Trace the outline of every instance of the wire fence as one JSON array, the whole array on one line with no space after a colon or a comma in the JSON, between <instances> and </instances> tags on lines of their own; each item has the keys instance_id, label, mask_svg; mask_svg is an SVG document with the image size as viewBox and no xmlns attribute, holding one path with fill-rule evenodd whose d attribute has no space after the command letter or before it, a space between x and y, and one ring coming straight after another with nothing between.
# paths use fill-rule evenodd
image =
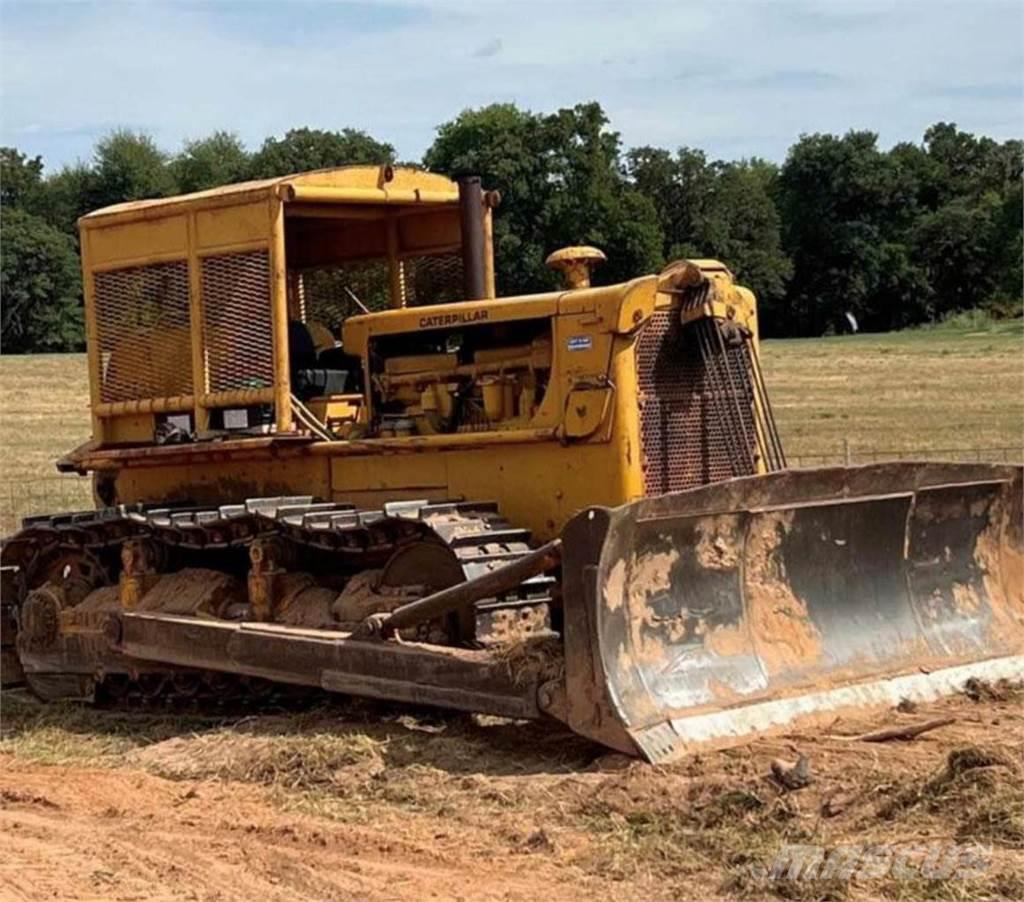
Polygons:
<instances>
[{"instance_id":1,"label":"wire fence","mask_svg":"<svg viewBox=\"0 0 1024 902\"><path fill-rule=\"evenodd\" d=\"M835 465L850 465L874 463L889 461L920 461L924 460L958 462L1004 463L1017 464L1024 463L1024 445L1015 447L986 447L886 449L866 449L853 447L847 440L835 449L787 454L787 464L794 468L802 468Z\"/></svg>"},{"instance_id":2,"label":"wire fence","mask_svg":"<svg viewBox=\"0 0 1024 902\"><path fill-rule=\"evenodd\" d=\"M72 475L56 475L45 477L0 482L0 536L9 534L18 528L24 518L37 515L90 509L94 507L91 478ZM1001 447L938 449L932 448L887 450L854 448L847 440L837 448L787 455L787 464L793 468L807 468L834 465L851 465L889 461L938 460L955 462L1024 463L1024 446Z\"/></svg>"}]
</instances>

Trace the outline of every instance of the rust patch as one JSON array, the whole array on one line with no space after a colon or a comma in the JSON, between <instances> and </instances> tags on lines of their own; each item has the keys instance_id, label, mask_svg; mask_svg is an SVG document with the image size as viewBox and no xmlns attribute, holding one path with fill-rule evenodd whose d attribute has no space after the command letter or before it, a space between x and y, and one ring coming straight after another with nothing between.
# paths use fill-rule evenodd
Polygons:
<instances>
[{"instance_id":1,"label":"rust patch","mask_svg":"<svg viewBox=\"0 0 1024 902\"><path fill-rule=\"evenodd\" d=\"M634 665L633 659L624 643L620 643L615 656L616 666L617 670L621 673L625 673L632 669Z\"/></svg>"},{"instance_id":2,"label":"rust patch","mask_svg":"<svg viewBox=\"0 0 1024 902\"><path fill-rule=\"evenodd\" d=\"M616 611L622 606L625 595L626 563L621 557L612 568L606 580L604 596L606 607L611 611Z\"/></svg>"},{"instance_id":3,"label":"rust patch","mask_svg":"<svg viewBox=\"0 0 1024 902\"><path fill-rule=\"evenodd\" d=\"M980 570L992 617L992 635L1002 643L1018 649L1024 648L1024 549L1013 540L1014 533L1004 517L990 524L979 536L974 552L974 559Z\"/></svg>"},{"instance_id":4,"label":"rust patch","mask_svg":"<svg viewBox=\"0 0 1024 902\"><path fill-rule=\"evenodd\" d=\"M753 653L752 644L747 630L734 624L722 626L707 633L704 642L705 648L710 652L723 657L745 656Z\"/></svg>"},{"instance_id":5,"label":"rust patch","mask_svg":"<svg viewBox=\"0 0 1024 902\"><path fill-rule=\"evenodd\" d=\"M94 590L79 603L73 607L60 611L60 634L65 635L90 633L92 634L102 634L110 613L121 611L118 586L107 586Z\"/></svg>"},{"instance_id":6,"label":"rust patch","mask_svg":"<svg viewBox=\"0 0 1024 902\"><path fill-rule=\"evenodd\" d=\"M514 609L495 611L490 620L488 641L501 645L513 646L527 642L548 626L549 610L546 603Z\"/></svg>"},{"instance_id":7,"label":"rust patch","mask_svg":"<svg viewBox=\"0 0 1024 902\"><path fill-rule=\"evenodd\" d=\"M669 589L671 585L670 572L672 566L679 560L679 552L674 549L670 551L644 555L635 560L630 570L630 598L646 601L648 597Z\"/></svg>"},{"instance_id":8,"label":"rust patch","mask_svg":"<svg viewBox=\"0 0 1024 902\"><path fill-rule=\"evenodd\" d=\"M752 519L747 540L745 586L748 605L747 613L756 650L769 676L802 669L822 658L824 653L822 636L810 619L805 602L795 595L777 553L782 540L791 528L794 512L790 510L760 514Z\"/></svg>"},{"instance_id":9,"label":"rust patch","mask_svg":"<svg viewBox=\"0 0 1024 902\"><path fill-rule=\"evenodd\" d=\"M703 519L699 530L700 536L695 551L698 564L705 568L718 571L735 569L739 564L740 549L736 533L737 522L734 515L719 515Z\"/></svg>"},{"instance_id":10,"label":"rust patch","mask_svg":"<svg viewBox=\"0 0 1024 902\"><path fill-rule=\"evenodd\" d=\"M707 687L714 699L716 704L726 705L736 703L741 703L747 701L746 697L727 684L717 679L712 678L708 680Z\"/></svg>"},{"instance_id":11,"label":"rust patch","mask_svg":"<svg viewBox=\"0 0 1024 902\"><path fill-rule=\"evenodd\" d=\"M332 608L333 617L342 622L359 622L371 614L382 611L390 611L399 606L401 600L397 597L383 597L376 591L382 571L378 569L368 569L355 574L346 584L334 602Z\"/></svg>"},{"instance_id":12,"label":"rust patch","mask_svg":"<svg viewBox=\"0 0 1024 902\"><path fill-rule=\"evenodd\" d=\"M679 558L679 552L673 549L669 551L646 554L634 560L629 568L628 607L629 626L632 654L636 664L660 664L665 661L667 649L666 642L680 641L685 631L685 617L670 621L656 613L649 601L671 588L671 568Z\"/></svg>"},{"instance_id":13,"label":"rust patch","mask_svg":"<svg viewBox=\"0 0 1024 902\"><path fill-rule=\"evenodd\" d=\"M414 586L392 586L384 587L380 585L383 569L367 569L356 574L346 583L342 591L332 603L331 610L334 618L342 623L358 623L373 613L390 612L404 604L423 596L422 589ZM401 631L400 635L415 638L418 632L414 629Z\"/></svg>"},{"instance_id":14,"label":"rust patch","mask_svg":"<svg viewBox=\"0 0 1024 902\"><path fill-rule=\"evenodd\" d=\"M96 589L71 610L77 612L115 612L120 609L119 590L117 586L107 586Z\"/></svg>"},{"instance_id":15,"label":"rust patch","mask_svg":"<svg viewBox=\"0 0 1024 902\"><path fill-rule=\"evenodd\" d=\"M967 583L955 582L951 589L954 607L957 613L964 618L973 619L977 617L982 607L982 600L978 593Z\"/></svg>"}]
</instances>

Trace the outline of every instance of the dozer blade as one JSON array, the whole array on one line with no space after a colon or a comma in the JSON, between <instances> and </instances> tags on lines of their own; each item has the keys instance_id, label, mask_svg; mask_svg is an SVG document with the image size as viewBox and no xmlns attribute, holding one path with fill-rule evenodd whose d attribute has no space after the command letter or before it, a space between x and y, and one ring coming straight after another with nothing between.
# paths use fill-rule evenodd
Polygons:
<instances>
[{"instance_id":1,"label":"dozer blade","mask_svg":"<svg viewBox=\"0 0 1024 902\"><path fill-rule=\"evenodd\" d=\"M619 508L586 510L570 523L564 535L565 620L568 722L578 732L656 762L671 760L700 743L720 742L813 715L854 707L897 703L901 698L926 699L957 690L969 676L990 679L1024 677L1024 545L1021 534L1022 467L904 463L775 473L642 500Z\"/></svg>"}]
</instances>

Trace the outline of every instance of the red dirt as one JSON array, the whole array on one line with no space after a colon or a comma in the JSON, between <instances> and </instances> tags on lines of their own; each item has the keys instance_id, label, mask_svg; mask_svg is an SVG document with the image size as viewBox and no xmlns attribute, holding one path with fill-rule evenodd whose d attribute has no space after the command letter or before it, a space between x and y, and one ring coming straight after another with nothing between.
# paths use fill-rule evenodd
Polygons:
<instances>
[{"instance_id":1,"label":"red dirt","mask_svg":"<svg viewBox=\"0 0 1024 902\"><path fill-rule=\"evenodd\" d=\"M226 900L377 899L469 898L498 900L576 897L587 893L588 881L526 854L497 861L477 858L471 837L452 838L439 823L437 836L413 836L390 816L368 828L279 810L267 798L266 790L235 783L182 783L135 772L32 766L3 755L0 760L0 858L4 875L0 898L14 900Z\"/></svg>"},{"instance_id":2,"label":"red dirt","mask_svg":"<svg viewBox=\"0 0 1024 902\"><path fill-rule=\"evenodd\" d=\"M419 721L409 714L372 719L362 713L288 717L250 717L222 726L162 721L155 736L102 712L51 715L43 705L7 706L0 756L0 900L378 900L461 899L504 900L734 898L784 893L788 899L934 898L934 887L865 883L777 885L749 877L751 863L770 861L783 843L815 843L829 848L848 843L980 842L990 848L992 865L975 890L963 884L942 898L1002 898L1024 888L1024 706L1020 692L981 686L974 693L906 710L882 712L758 739L731 749L701 754L669 767L654 767L600 751L537 726L475 724L465 719ZM910 742L862 743L844 737L937 717L954 717L956 722ZM788 794L767 777L772 759L810 758L812 783ZM135 747L98 747L127 724ZM942 776L965 748L976 761L949 777ZM94 764L45 765L38 756L67 761L91 754Z\"/></svg>"}]
</instances>

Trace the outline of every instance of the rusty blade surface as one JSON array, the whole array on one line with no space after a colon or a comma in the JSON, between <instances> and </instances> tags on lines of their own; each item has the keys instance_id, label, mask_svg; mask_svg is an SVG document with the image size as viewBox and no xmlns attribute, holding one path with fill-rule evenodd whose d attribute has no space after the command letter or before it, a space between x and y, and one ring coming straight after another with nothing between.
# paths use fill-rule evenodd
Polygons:
<instances>
[{"instance_id":1,"label":"rusty blade surface","mask_svg":"<svg viewBox=\"0 0 1024 902\"><path fill-rule=\"evenodd\" d=\"M566 532L566 660L590 664L592 705L569 710L572 726L603 741L613 719L646 758L657 761L675 758L696 744L765 729L804 716L851 706L897 702L901 696L924 698L955 690L969 675L1024 677L1024 612L1021 525L1021 468L976 465L893 464L788 472L741 479L582 514Z\"/></svg>"}]
</instances>

